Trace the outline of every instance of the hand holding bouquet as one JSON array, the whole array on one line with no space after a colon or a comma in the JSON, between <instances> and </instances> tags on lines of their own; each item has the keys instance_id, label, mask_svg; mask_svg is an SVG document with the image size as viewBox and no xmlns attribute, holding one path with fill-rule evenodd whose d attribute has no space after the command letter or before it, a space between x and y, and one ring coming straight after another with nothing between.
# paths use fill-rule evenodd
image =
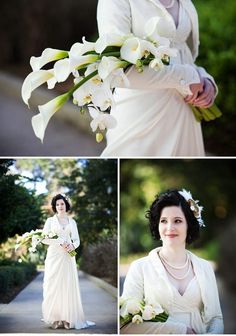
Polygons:
<instances>
[{"instance_id":1,"label":"hand holding bouquet","mask_svg":"<svg viewBox=\"0 0 236 336\"><path fill-rule=\"evenodd\" d=\"M120 304L120 326L121 328L130 322L140 324L138 323L142 323L146 321L153 322L164 322L168 319L168 315L166 314L162 308L157 302L154 306L154 304L147 304L143 301L139 301L135 299L131 299L123 300L121 297Z\"/></svg>"},{"instance_id":2,"label":"hand holding bouquet","mask_svg":"<svg viewBox=\"0 0 236 336\"><path fill-rule=\"evenodd\" d=\"M45 104L38 107L40 113L32 118L32 126L36 136L43 141L45 130L50 119L71 97L74 104L79 106L81 113L85 111L84 106L88 107L89 113L92 119L90 125L93 132L96 132L96 140L99 142L103 139L105 130L116 126L116 119L108 113L111 108L115 109L115 104L113 96L113 90L118 86L129 87L129 82L124 71L131 66L135 66L138 72L142 73L144 66L148 66L157 72L169 63L170 57L175 57L177 54L177 50L170 47L170 41L175 29L174 22L164 15L162 17L154 17L149 20L145 27L146 36L142 38L130 34L125 36L117 33L112 33L101 36L95 43L86 41L84 37L82 43L76 43L71 47L70 51L58 50L49 48L45 49L40 57L31 57L30 62L33 71L26 78L22 87L22 97L27 106L33 90L46 82L49 89L53 89L56 83L65 82L71 74L74 82L69 91L59 96ZM209 121L219 117L221 114L216 106L206 109L191 106L194 114L198 121L205 120ZM46 70L41 69L47 64L55 61L53 68Z\"/></svg>"},{"instance_id":3,"label":"hand holding bouquet","mask_svg":"<svg viewBox=\"0 0 236 336\"><path fill-rule=\"evenodd\" d=\"M51 232L46 234L40 229L35 229L37 230L32 230L29 232L24 233L22 236L18 237L17 242L16 249L20 247L21 246L26 246L29 252L33 253L37 251L37 247L42 243L44 239L57 239L58 237L57 233ZM76 255L76 251L74 249L70 248L69 247L67 242L66 245L67 247L68 245L67 252L71 255L69 256L74 256ZM68 244L70 245L72 245L72 244Z\"/></svg>"}]
</instances>

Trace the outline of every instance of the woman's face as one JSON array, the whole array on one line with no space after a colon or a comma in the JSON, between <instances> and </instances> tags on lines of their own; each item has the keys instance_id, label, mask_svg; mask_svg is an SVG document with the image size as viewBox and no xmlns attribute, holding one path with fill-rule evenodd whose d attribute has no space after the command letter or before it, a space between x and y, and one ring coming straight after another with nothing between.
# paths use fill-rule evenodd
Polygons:
<instances>
[{"instance_id":1,"label":"woman's face","mask_svg":"<svg viewBox=\"0 0 236 336\"><path fill-rule=\"evenodd\" d=\"M66 213L66 205L63 199L60 199L56 201L56 210L58 214L62 214Z\"/></svg>"},{"instance_id":2,"label":"woman's face","mask_svg":"<svg viewBox=\"0 0 236 336\"><path fill-rule=\"evenodd\" d=\"M160 236L164 245L178 246L179 245L185 245L185 243L187 235L187 228L188 228L186 219L181 207L175 206L169 206L164 208L163 207L161 214L159 224L159 230Z\"/></svg>"}]
</instances>

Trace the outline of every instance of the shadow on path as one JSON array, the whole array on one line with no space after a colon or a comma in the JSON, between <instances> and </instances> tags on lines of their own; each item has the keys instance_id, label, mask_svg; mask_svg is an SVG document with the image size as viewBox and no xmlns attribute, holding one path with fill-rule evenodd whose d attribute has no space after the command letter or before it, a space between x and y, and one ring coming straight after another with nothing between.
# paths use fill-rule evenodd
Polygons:
<instances>
[{"instance_id":1,"label":"shadow on path","mask_svg":"<svg viewBox=\"0 0 236 336\"><path fill-rule=\"evenodd\" d=\"M80 287L84 311L86 320L94 321L96 325L89 328L79 330L71 329L70 331L63 329L54 330L48 327L42 320L42 314L41 310L42 298L43 272L40 272L38 276L21 292L17 296L12 302L1 308L0 315L0 333L50 333L59 334L63 333L96 334L117 334L117 299L111 295L88 279L83 273L79 275Z\"/></svg>"}]
</instances>

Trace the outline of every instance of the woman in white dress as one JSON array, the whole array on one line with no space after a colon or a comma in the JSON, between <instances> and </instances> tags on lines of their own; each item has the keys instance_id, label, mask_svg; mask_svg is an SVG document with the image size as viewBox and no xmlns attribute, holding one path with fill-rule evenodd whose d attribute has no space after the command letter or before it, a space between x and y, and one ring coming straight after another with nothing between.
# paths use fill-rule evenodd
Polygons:
<instances>
[{"instance_id":1,"label":"woman in white dress","mask_svg":"<svg viewBox=\"0 0 236 336\"><path fill-rule=\"evenodd\" d=\"M160 305L169 316L166 322L146 322L139 324L129 323L121 328L121 333L128 334L217 334L223 333L223 322L215 276L211 264L186 250L186 244L194 241L199 236L199 226L204 226L201 216L202 208L192 199L192 195L185 191L170 190L156 198L146 215L149 220L151 232L155 239L161 239L163 247L152 250L148 256L137 260L132 263L125 280L122 298L126 302L123 308L123 315L127 314L127 299L145 300L145 304Z\"/></svg>"},{"instance_id":2,"label":"woman in white dress","mask_svg":"<svg viewBox=\"0 0 236 336\"><path fill-rule=\"evenodd\" d=\"M202 107L209 107L214 101L217 91L214 79L202 68L195 65L194 63L198 54L199 38L197 11L190 0L98 0L97 16L99 35L115 32L125 35L131 33L141 38L146 35L144 28L149 19L161 14L173 22L173 35L170 45L178 50L178 56L171 58L170 65L156 72L148 67L141 74L133 67L128 71L127 75L130 83L129 88L119 88L115 90L116 110L110 111L117 121L117 126L107 132L107 146L101 156L110 157L119 157L188 156L204 156L205 154L201 128L201 124L196 121L189 104ZM189 88L193 94L191 95Z\"/></svg>"},{"instance_id":3,"label":"woman in white dress","mask_svg":"<svg viewBox=\"0 0 236 336\"><path fill-rule=\"evenodd\" d=\"M47 219L43 231L47 235L56 234L59 238L45 239L42 242L49 245L45 262L45 271L43 287L43 300L42 309L44 322L48 324L54 329L61 327L68 329L74 328L79 330L95 324L85 320L81 299L76 261L75 256L71 256L69 253L75 250L80 244L80 240L76 222L66 214L70 209L70 205L67 199L64 195L59 194L52 198L51 205L55 215Z\"/></svg>"}]
</instances>

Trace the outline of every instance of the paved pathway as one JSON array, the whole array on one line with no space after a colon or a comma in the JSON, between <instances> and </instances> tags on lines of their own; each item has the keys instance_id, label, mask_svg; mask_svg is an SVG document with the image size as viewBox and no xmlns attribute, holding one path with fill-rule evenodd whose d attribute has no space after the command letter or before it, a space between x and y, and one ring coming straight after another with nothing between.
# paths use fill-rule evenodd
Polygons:
<instances>
[{"instance_id":1,"label":"paved pathway","mask_svg":"<svg viewBox=\"0 0 236 336\"><path fill-rule=\"evenodd\" d=\"M71 330L60 329L54 330L50 328L41 321L42 315L41 311L42 297L42 290L43 272L40 272L38 276L10 303L4 306L2 304L0 311L0 333L26 333L59 334L63 333L70 334L117 334L117 299L97 285L82 274L79 275L82 300L85 316L87 320L94 321L96 325L86 329L78 330L71 329Z\"/></svg>"},{"instance_id":2,"label":"paved pathway","mask_svg":"<svg viewBox=\"0 0 236 336\"><path fill-rule=\"evenodd\" d=\"M38 110L29 110L22 100L20 92L23 80L0 72L0 156L91 156L99 156L105 145L105 141L97 145L94 134L89 129L88 122L85 122L85 117L80 115L79 110L77 111L75 106L71 103L67 103L64 108L56 113L50 121L45 134L44 144L42 145L39 139L36 138L32 130L31 121L33 114L37 114ZM36 90L32 98L32 105L36 106L48 101L53 98L52 93L45 89L39 89ZM82 125L81 128L77 125Z\"/></svg>"}]
</instances>

